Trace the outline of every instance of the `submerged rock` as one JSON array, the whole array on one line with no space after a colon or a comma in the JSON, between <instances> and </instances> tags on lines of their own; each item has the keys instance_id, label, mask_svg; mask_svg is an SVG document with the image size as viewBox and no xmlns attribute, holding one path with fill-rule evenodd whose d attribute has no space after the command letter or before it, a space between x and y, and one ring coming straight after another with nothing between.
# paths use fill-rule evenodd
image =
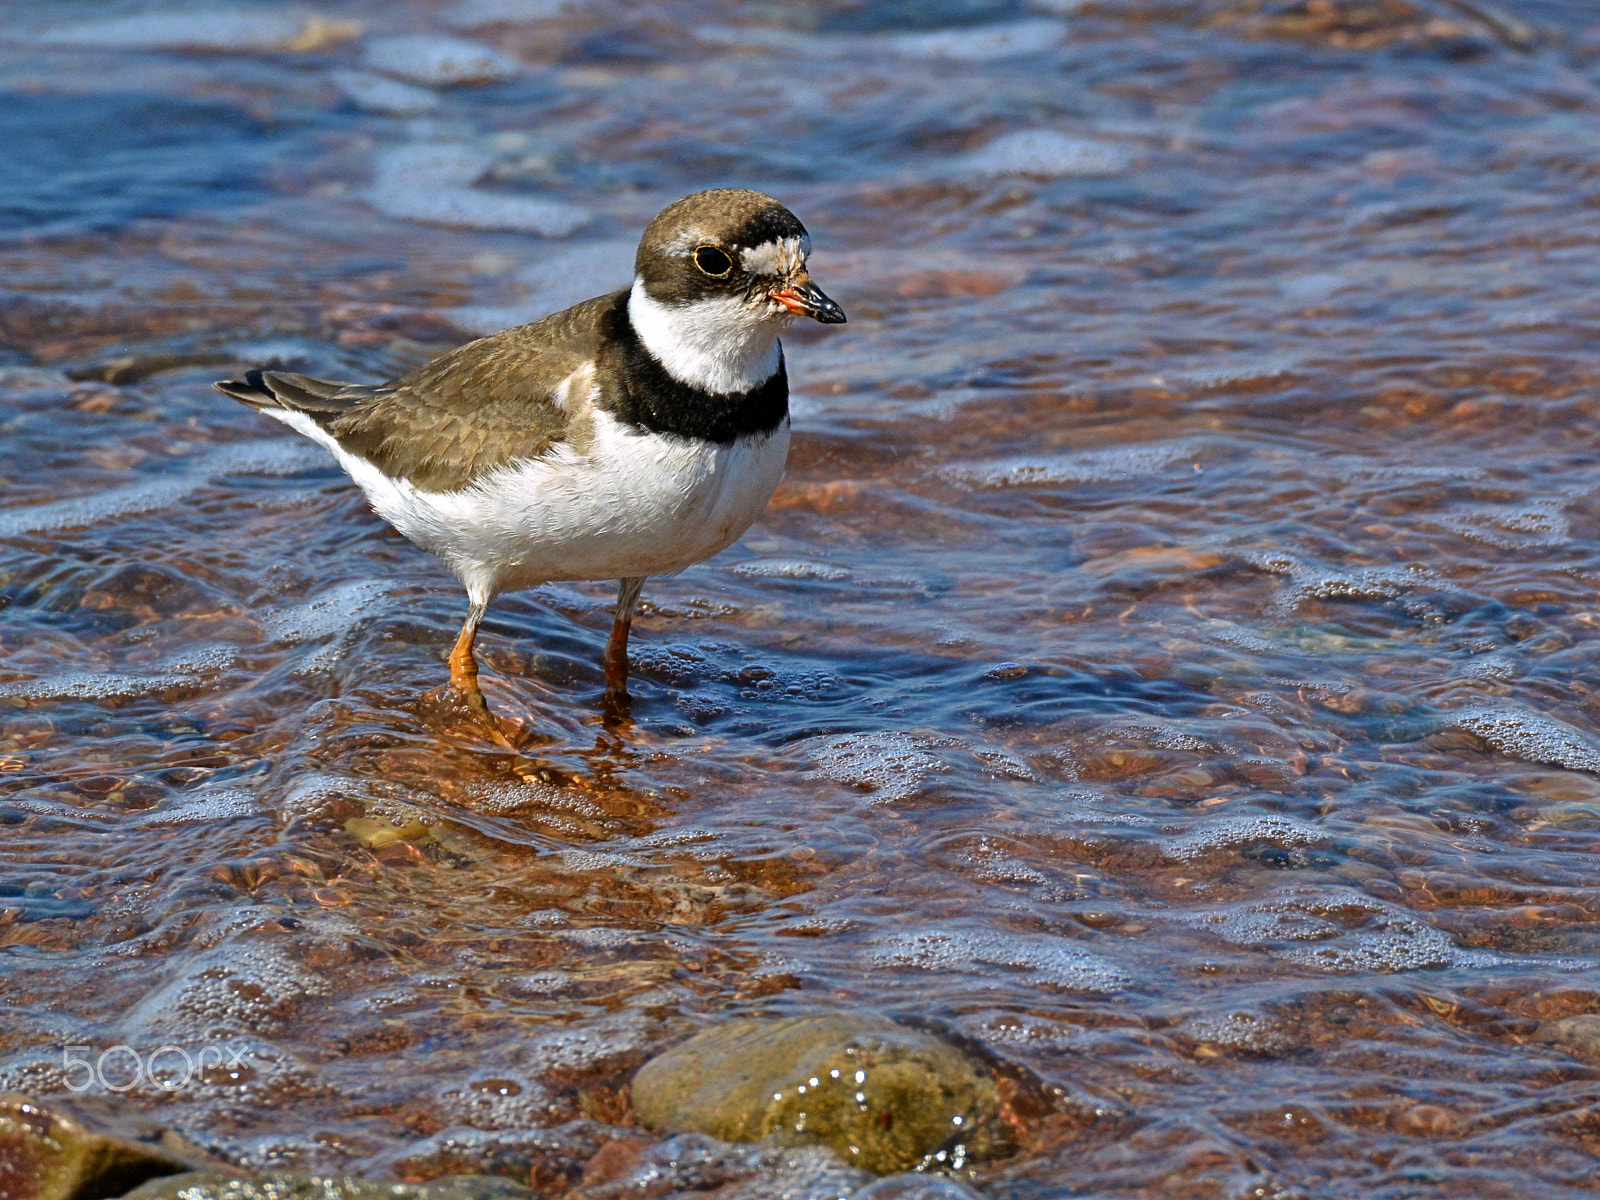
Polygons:
<instances>
[{"instance_id":1,"label":"submerged rock","mask_svg":"<svg viewBox=\"0 0 1600 1200\"><path fill-rule=\"evenodd\" d=\"M738 1143L773 1137L789 1142L816 1141L832 1148L849 1164L880 1174L943 1163L955 1168L1009 1149L1009 1138L1000 1118L1002 1101L990 1068L948 1043L877 1016L823 1015L777 1019L749 1018L714 1026L646 1064L633 1079L633 1104L643 1122L670 1132L698 1132Z\"/></svg>"},{"instance_id":2,"label":"submerged rock","mask_svg":"<svg viewBox=\"0 0 1600 1200\"><path fill-rule=\"evenodd\" d=\"M422 1184L401 1184L344 1177L306 1176L275 1172L254 1177L227 1172L189 1172L150 1181L131 1192L121 1200L528 1200L534 1193L504 1177L472 1175L444 1177Z\"/></svg>"},{"instance_id":3,"label":"submerged rock","mask_svg":"<svg viewBox=\"0 0 1600 1200\"><path fill-rule=\"evenodd\" d=\"M1600 1014L1582 1014L1574 1016L1546 1021L1540 1024L1532 1036L1532 1041L1557 1048L1574 1056L1592 1061L1600 1061Z\"/></svg>"},{"instance_id":4,"label":"submerged rock","mask_svg":"<svg viewBox=\"0 0 1600 1200\"><path fill-rule=\"evenodd\" d=\"M37 1102L17 1094L0 1095L0 1195L9 1200L93 1200L116 1195L153 1178L213 1165L212 1160L132 1107L104 1097Z\"/></svg>"}]
</instances>

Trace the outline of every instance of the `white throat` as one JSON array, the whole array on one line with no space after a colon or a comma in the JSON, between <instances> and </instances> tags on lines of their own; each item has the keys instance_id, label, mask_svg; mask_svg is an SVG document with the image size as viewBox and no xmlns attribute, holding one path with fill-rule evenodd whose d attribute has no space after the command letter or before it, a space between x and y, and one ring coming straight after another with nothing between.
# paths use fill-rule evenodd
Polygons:
<instances>
[{"instance_id":1,"label":"white throat","mask_svg":"<svg viewBox=\"0 0 1600 1200\"><path fill-rule=\"evenodd\" d=\"M774 317L738 297L703 300L681 305L665 304L650 296L642 280L635 279L629 298L628 314L633 327L644 346L676 381L714 393L728 394L748 391L768 381L777 371L782 357L776 336L787 323L787 313Z\"/></svg>"}]
</instances>

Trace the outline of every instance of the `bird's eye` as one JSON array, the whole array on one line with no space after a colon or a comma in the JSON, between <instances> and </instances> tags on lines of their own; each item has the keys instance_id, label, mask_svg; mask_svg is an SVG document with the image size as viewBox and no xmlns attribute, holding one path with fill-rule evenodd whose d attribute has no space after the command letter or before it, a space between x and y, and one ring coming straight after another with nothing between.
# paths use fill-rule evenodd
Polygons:
<instances>
[{"instance_id":1,"label":"bird's eye","mask_svg":"<svg viewBox=\"0 0 1600 1200\"><path fill-rule=\"evenodd\" d=\"M709 245L702 245L694 251L694 261L698 269L708 276L720 278L729 274L734 266L731 258L721 250Z\"/></svg>"}]
</instances>

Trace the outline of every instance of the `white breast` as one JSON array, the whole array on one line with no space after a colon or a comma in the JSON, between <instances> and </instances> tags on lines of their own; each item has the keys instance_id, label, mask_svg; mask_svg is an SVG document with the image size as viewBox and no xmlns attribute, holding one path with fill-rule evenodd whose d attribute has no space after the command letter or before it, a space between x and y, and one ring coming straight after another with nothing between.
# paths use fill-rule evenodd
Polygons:
<instances>
[{"instance_id":1,"label":"white breast","mask_svg":"<svg viewBox=\"0 0 1600 1200\"><path fill-rule=\"evenodd\" d=\"M594 436L586 456L562 448L538 460L505 466L459 492L424 492L405 481L390 480L364 459L346 453L306 415L271 409L269 413L332 450L381 516L412 541L444 558L477 600L507 590L560 580L610 579L672 573L721 550L736 540L761 512L782 476L789 444L789 421L770 434L744 437L728 446L634 431L599 410L593 414Z\"/></svg>"},{"instance_id":2,"label":"white breast","mask_svg":"<svg viewBox=\"0 0 1600 1200\"><path fill-rule=\"evenodd\" d=\"M792 316L774 304L754 305L740 297L710 298L687 304L667 305L653 298L641 280L635 280L628 302L628 318L643 345L676 381L724 396L749 391L767 382L778 370L782 354L776 338Z\"/></svg>"}]
</instances>

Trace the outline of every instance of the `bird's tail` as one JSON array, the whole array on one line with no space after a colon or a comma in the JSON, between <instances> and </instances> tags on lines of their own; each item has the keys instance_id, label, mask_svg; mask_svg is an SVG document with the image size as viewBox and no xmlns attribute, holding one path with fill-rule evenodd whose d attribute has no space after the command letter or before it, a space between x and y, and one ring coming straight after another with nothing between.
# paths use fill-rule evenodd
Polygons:
<instances>
[{"instance_id":1,"label":"bird's tail","mask_svg":"<svg viewBox=\"0 0 1600 1200\"><path fill-rule=\"evenodd\" d=\"M256 410L280 409L307 414L320 425L325 424L373 394L373 387L317 379L296 373L255 369L246 372L243 379L216 382L213 386L222 393Z\"/></svg>"}]
</instances>

